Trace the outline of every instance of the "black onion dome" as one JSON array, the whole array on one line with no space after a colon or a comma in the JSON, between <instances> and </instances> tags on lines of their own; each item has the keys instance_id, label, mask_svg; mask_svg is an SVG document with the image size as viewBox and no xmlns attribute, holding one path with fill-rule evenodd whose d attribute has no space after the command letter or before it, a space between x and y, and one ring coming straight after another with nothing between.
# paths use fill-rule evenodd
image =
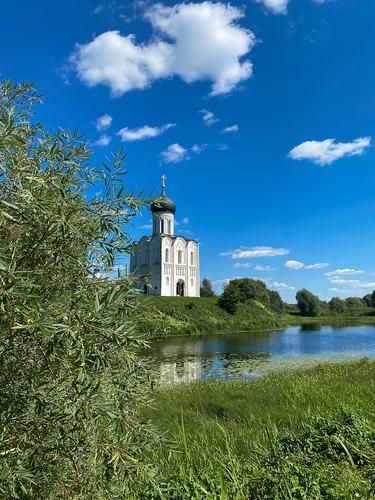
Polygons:
<instances>
[{"instance_id":1,"label":"black onion dome","mask_svg":"<svg viewBox=\"0 0 375 500\"><path fill-rule=\"evenodd\" d=\"M176 210L176 206L174 202L166 196L164 192L163 192L161 196L154 201L151 205L151 211L154 213L166 212L170 212L174 214Z\"/></svg>"}]
</instances>

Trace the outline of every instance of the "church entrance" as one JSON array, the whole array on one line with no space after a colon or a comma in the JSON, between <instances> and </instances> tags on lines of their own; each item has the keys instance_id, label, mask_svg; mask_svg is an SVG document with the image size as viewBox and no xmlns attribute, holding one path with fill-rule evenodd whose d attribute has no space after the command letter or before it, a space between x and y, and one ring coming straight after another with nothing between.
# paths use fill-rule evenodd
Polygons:
<instances>
[{"instance_id":1,"label":"church entrance","mask_svg":"<svg viewBox=\"0 0 375 500\"><path fill-rule=\"evenodd\" d=\"M183 280L180 279L177 283L176 286L176 295L179 296L184 296L184 289L185 285Z\"/></svg>"}]
</instances>

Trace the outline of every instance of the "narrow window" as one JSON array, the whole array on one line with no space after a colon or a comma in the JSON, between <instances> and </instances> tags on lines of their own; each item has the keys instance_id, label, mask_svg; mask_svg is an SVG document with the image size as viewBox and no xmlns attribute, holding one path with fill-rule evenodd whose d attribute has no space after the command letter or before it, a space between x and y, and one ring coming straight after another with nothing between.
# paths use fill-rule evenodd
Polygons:
<instances>
[{"instance_id":1,"label":"narrow window","mask_svg":"<svg viewBox=\"0 0 375 500\"><path fill-rule=\"evenodd\" d=\"M168 247L165 251L165 262L169 262L169 250Z\"/></svg>"},{"instance_id":2,"label":"narrow window","mask_svg":"<svg viewBox=\"0 0 375 500\"><path fill-rule=\"evenodd\" d=\"M194 263L194 255L193 251L191 251L190 256L190 264L193 265Z\"/></svg>"},{"instance_id":3,"label":"narrow window","mask_svg":"<svg viewBox=\"0 0 375 500\"><path fill-rule=\"evenodd\" d=\"M193 288L194 284L194 279L191 279L191 285Z\"/></svg>"},{"instance_id":4,"label":"narrow window","mask_svg":"<svg viewBox=\"0 0 375 500\"><path fill-rule=\"evenodd\" d=\"M170 281L169 282L169 277L166 277L166 284L169 285Z\"/></svg>"},{"instance_id":5,"label":"narrow window","mask_svg":"<svg viewBox=\"0 0 375 500\"><path fill-rule=\"evenodd\" d=\"M171 234L172 232L172 222L169 218L168 225L168 233Z\"/></svg>"},{"instance_id":6,"label":"narrow window","mask_svg":"<svg viewBox=\"0 0 375 500\"><path fill-rule=\"evenodd\" d=\"M164 219L161 219L161 233L164 234Z\"/></svg>"},{"instance_id":7,"label":"narrow window","mask_svg":"<svg viewBox=\"0 0 375 500\"><path fill-rule=\"evenodd\" d=\"M182 264L182 252L180 249L178 252L178 264Z\"/></svg>"}]
</instances>

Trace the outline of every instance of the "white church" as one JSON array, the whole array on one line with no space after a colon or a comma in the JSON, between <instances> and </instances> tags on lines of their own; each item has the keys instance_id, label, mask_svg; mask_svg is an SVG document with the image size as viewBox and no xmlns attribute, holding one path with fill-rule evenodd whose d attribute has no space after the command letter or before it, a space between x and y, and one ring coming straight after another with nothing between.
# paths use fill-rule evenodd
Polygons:
<instances>
[{"instance_id":1,"label":"white church","mask_svg":"<svg viewBox=\"0 0 375 500\"><path fill-rule=\"evenodd\" d=\"M134 244L130 262L130 272L137 276L148 277L147 283L144 287L144 292L150 295L167 296L179 296L200 297L199 244L196 240L174 235L176 204L165 195L165 176L162 175L162 193L150 206L153 218L153 234L149 236L144 236Z\"/></svg>"}]
</instances>

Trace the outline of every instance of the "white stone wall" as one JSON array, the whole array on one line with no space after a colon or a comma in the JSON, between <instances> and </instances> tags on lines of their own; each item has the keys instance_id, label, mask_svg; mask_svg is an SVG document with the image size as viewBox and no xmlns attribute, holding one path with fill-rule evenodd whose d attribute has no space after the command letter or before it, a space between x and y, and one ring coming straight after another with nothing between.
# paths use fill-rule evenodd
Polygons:
<instances>
[{"instance_id":1,"label":"white stone wall","mask_svg":"<svg viewBox=\"0 0 375 500\"><path fill-rule=\"evenodd\" d=\"M153 214L153 223L154 235L150 237L142 237L136 246L134 254L131 258L130 271L138 275L149 275L149 281L148 294L152 295L177 296L177 284L181 279L184 284L184 296L199 297L200 293L199 252L199 243L193 240L187 240L180 236L174 237L174 215L167 212L163 213ZM164 229L164 233L160 232Z\"/></svg>"}]
</instances>

